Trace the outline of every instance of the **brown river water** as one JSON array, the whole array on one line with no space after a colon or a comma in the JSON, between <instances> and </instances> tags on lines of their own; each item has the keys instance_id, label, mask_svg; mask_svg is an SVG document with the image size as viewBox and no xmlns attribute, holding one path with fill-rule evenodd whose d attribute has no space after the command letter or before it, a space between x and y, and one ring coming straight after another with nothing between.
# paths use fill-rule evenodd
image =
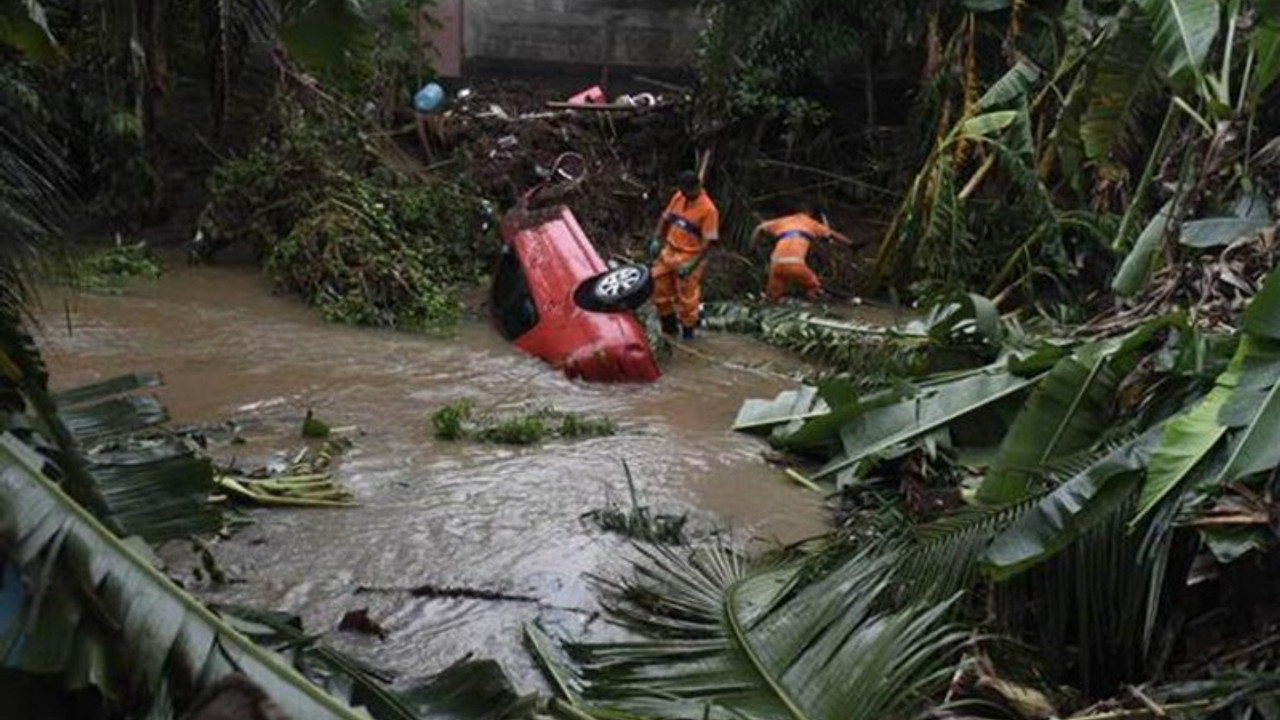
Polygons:
<instances>
[{"instance_id":1,"label":"brown river water","mask_svg":"<svg viewBox=\"0 0 1280 720\"><path fill-rule=\"evenodd\" d=\"M330 641L377 666L410 676L434 672L467 654L498 659L524 690L541 686L537 672L521 644L521 626L532 619L573 634L602 633L589 576L625 571L629 543L586 524L579 516L612 500L628 502L622 460L631 467L643 503L661 512L689 512L694 533L724 528L755 542L788 543L823 532L826 526L820 498L792 484L763 458L764 442L728 429L743 399L773 395L793 384L776 376L731 367L732 362L788 368L788 359L744 338L709 334L697 340L698 355L679 353L666 363L664 379L648 387L575 384L507 345L484 322L472 321L446 339L328 324L294 298L273 296L259 272L246 268L177 266L156 282L137 285L121 296L46 297L38 336L56 388L71 386L137 370L157 370L166 383L158 392L177 424L238 420L249 443L217 451L256 461L303 447L297 429L308 407L333 426L357 426L354 445L336 464L336 475L361 504L348 510L276 509L247 511L252 523L212 549L233 583L195 589L208 600L297 613L310 631L333 630L345 612L363 607L388 630L386 640L335 631ZM527 402L612 418L620 424L617 436L515 449L435 440L428 415L441 405L466 396L483 406ZM538 603L452 598L413 598L406 592L355 593L356 587L407 588L423 585L478 588L539 599ZM187 543L170 543L160 554L179 575L198 563Z\"/></svg>"}]
</instances>

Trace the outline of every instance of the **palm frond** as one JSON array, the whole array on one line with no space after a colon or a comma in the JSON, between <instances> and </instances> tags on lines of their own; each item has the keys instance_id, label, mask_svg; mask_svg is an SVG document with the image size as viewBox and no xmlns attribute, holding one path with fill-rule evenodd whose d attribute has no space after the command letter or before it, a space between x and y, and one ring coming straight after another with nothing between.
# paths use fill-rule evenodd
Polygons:
<instances>
[{"instance_id":1,"label":"palm frond","mask_svg":"<svg viewBox=\"0 0 1280 720\"><path fill-rule=\"evenodd\" d=\"M1049 560L1016 577L993 585L995 614L1005 630L1034 644L1050 673L1096 697L1107 697L1119 684L1136 682L1158 669L1151 664L1159 656L1153 634L1161 625L1160 616L1169 594L1178 590L1192 556L1188 553L1177 553L1177 565L1173 565L1175 535L1169 531L1173 523L1162 520L1144 525L1139 532L1129 532L1128 515L1132 502L1113 507L1102 519Z\"/></svg>"},{"instance_id":2,"label":"palm frond","mask_svg":"<svg viewBox=\"0 0 1280 720\"><path fill-rule=\"evenodd\" d=\"M526 629L533 650L576 712L592 717L805 719L810 718L879 718L921 707L951 674L951 657L963 636L943 620L955 598L885 611L894 554L875 546L856 554L810 585L796 586L803 563L791 563L751 573L727 583L740 568L700 566L666 548L649 554L651 565L640 576L658 580L657 586L640 581L639 597L673 588L674 610L680 637L625 643L584 644L555 642L535 626ZM651 638L650 628L666 629L646 611L623 617L626 626Z\"/></svg>"},{"instance_id":3,"label":"palm frond","mask_svg":"<svg viewBox=\"0 0 1280 720\"><path fill-rule=\"evenodd\" d=\"M982 578L980 561L992 541L1033 510L1038 498L1032 497L1011 505L1000 507L971 506L912 530L910 541L899 551L899 561L894 575L904 597L943 599L973 588Z\"/></svg>"},{"instance_id":4,"label":"palm frond","mask_svg":"<svg viewBox=\"0 0 1280 720\"><path fill-rule=\"evenodd\" d=\"M21 102L9 94L7 85L0 85L0 313L20 317L31 300L29 282L46 268L56 265L59 256L54 251L54 238L65 219L69 196L68 185L70 173L52 138Z\"/></svg>"}]
</instances>

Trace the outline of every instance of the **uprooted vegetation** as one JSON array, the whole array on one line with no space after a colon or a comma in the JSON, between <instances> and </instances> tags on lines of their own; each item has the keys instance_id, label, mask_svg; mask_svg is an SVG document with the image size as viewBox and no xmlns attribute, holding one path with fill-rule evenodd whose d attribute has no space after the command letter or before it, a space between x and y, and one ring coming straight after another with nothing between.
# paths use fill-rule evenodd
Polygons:
<instances>
[{"instance_id":1,"label":"uprooted vegetation","mask_svg":"<svg viewBox=\"0 0 1280 720\"><path fill-rule=\"evenodd\" d=\"M550 439L574 439L611 436L617 433L617 424L609 418L562 411L548 405L527 410L501 411L492 408L479 410L473 398L462 398L432 412L430 418L436 438L449 441L468 440L484 443L512 445L534 445Z\"/></svg>"},{"instance_id":2,"label":"uprooted vegetation","mask_svg":"<svg viewBox=\"0 0 1280 720\"><path fill-rule=\"evenodd\" d=\"M622 465L628 491L629 506L611 500L603 507L594 509L582 515L582 519L591 521L602 531L617 534L641 542L672 545L683 545L687 543L685 528L688 522L688 515L656 512L648 506L640 503L634 479L628 464L624 461Z\"/></svg>"},{"instance_id":3,"label":"uprooted vegetation","mask_svg":"<svg viewBox=\"0 0 1280 720\"><path fill-rule=\"evenodd\" d=\"M484 273L497 245L482 229L482 209L479 200L459 186L444 180L416 178L396 172L356 127L345 121L322 117L282 104L278 124L254 149L218 167L210 182L212 193L191 252L198 258L211 258L231 245L245 244L260 258L279 289L298 294L332 321L413 329L447 329L459 319L458 287L476 282Z\"/></svg>"}]
</instances>

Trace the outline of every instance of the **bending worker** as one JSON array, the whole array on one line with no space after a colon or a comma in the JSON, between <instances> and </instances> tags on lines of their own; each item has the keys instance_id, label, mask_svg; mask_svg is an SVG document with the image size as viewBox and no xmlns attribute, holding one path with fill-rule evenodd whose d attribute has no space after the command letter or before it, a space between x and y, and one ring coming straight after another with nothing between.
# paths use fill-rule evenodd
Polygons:
<instances>
[{"instance_id":1,"label":"bending worker","mask_svg":"<svg viewBox=\"0 0 1280 720\"><path fill-rule=\"evenodd\" d=\"M656 259L652 268L654 287L653 299L665 334L674 335L679 325L684 339L692 339L698 321L701 298L700 282L705 271L705 256L712 244L718 241L719 217L717 209L695 173L688 170L679 176L678 186L659 221L649 246L649 256Z\"/></svg>"},{"instance_id":2,"label":"bending worker","mask_svg":"<svg viewBox=\"0 0 1280 720\"><path fill-rule=\"evenodd\" d=\"M831 239L849 246L855 245L850 239L828 226L820 209L807 205L802 212L785 216L761 223L753 232L751 246L753 250L763 235L772 235L777 241L772 252L766 294L769 300L775 302L781 299L792 286L800 286L808 300L815 300L821 291L821 283L818 277L807 264L806 257L812 243L819 239Z\"/></svg>"}]
</instances>

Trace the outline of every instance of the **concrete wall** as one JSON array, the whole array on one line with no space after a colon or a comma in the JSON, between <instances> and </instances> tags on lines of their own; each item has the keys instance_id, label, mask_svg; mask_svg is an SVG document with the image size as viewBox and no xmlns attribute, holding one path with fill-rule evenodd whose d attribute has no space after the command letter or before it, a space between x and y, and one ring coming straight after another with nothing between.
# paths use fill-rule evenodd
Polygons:
<instances>
[{"instance_id":1,"label":"concrete wall","mask_svg":"<svg viewBox=\"0 0 1280 720\"><path fill-rule=\"evenodd\" d=\"M696 41L698 27L694 0L464 0L463 42L464 54L467 61L519 61L550 64L603 65L662 68L680 66L687 61Z\"/></svg>"}]
</instances>

